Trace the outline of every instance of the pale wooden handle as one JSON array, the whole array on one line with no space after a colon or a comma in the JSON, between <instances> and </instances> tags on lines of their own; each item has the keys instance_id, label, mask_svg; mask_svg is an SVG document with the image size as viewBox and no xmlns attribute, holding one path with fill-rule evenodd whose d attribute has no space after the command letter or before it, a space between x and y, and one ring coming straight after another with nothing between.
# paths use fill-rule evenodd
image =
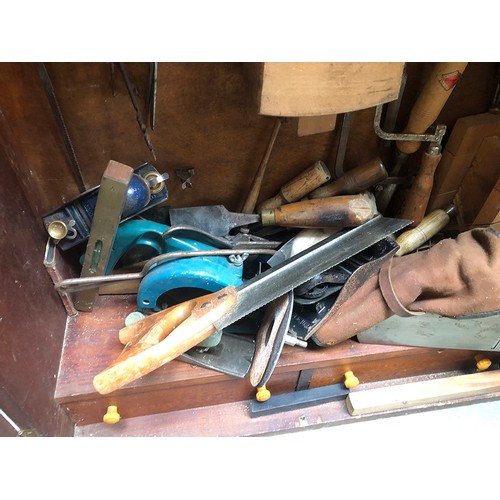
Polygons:
<instances>
[{"instance_id":1,"label":"pale wooden handle","mask_svg":"<svg viewBox=\"0 0 500 500\"><path fill-rule=\"evenodd\" d=\"M395 255L400 256L405 255L415 250L429 240L448 224L450 220L450 216L448 212L444 210L438 209L425 216L419 225L413 229L406 231L396 238L396 242L400 247Z\"/></svg>"},{"instance_id":2,"label":"pale wooden handle","mask_svg":"<svg viewBox=\"0 0 500 500\"><path fill-rule=\"evenodd\" d=\"M431 125L435 122L460 78L468 63L464 62L441 62L436 63L429 78L428 78L411 111L408 123L403 132L406 134L424 134ZM397 147L400 152L407 154L412 154L418 150L421 143L417 141L397 141Z\"/></svg>"}]
</instances>

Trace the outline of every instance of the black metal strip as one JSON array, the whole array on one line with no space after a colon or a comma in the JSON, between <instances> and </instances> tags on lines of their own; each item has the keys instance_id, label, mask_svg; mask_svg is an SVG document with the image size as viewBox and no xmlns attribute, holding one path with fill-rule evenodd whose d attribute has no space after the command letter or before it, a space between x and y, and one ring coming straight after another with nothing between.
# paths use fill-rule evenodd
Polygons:
<instances>
[{"instance_id":1,"label":"black metal strip","mask_svg":"<svg viewBox=\"0 0 500 500\"><path fill-rule=\"evenodd\" d=\"M59 106L51 80L44 63L38 63L38 71L43 84L44 90L50 105L58 127L63 138L67 154L80 191L82 193L87 190L86 184L67 128L61 110Z\"/></svg>"},{"instance_id":2,"label":"black metal strip","mask_svg":"<svg viewBox=\"0 0 500 500\"><path fill-rule=\"evenodd\" d=\"M250 415L252 418L280 412L293 410L324 403L342 399L350 393L343 383L341 384L336 384L300 391L277 395L272 397L266 401L261 402L253 399L250 403Z\"/></svg>"}]
</instances>

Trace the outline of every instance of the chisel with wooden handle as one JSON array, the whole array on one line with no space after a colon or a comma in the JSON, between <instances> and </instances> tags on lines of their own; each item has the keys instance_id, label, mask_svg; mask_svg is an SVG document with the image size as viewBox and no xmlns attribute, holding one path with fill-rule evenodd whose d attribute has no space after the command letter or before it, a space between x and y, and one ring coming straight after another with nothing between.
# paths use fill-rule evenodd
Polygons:
<instances>
[{"instance_id":1,"label":"chisel with wooden handle","mask_svg":"<svg viewBox=\"0 0 500 500\"><path fill-rule=\"evenodd\" d=\"M378 213L374 195L368 192L362 194L338 196L309 200L305 200L289 204L273 209L265 209L260 213L262 225L272 225L284 227L310 228L329 227L351 227L360 225L374 217Z\"/></svg>"},{"instance_id":2,"label":"chisel with wooden handle","mask_svg":"<svg viewBox=\"0 0 500 500\"><path fill-rule=\"evenodd\" d=\"M328 227L352 227L360 224L370 219L378 213L374 196L368 192L355 195L349 195L302 201L291 203L275 208L263 209L260 214L246 214L231 212L221 205L169 209L171 226L187 226L199 228L217 236L226 236L233 228L245 225L259 223L265 226L272 225L287 227L307 228Z\"/></svg>"},{"instance_id":3,"label":"chisel with wooden handle","mask_svg":"<svg viewBox=\"0 0 500 500\"><path fill-rule=\"evenodd\" d=\"M131 344L125 347L120 356L105 369L94 377L93 382L95 389L101 394L108 394L138 379L179 356L198 344L216 331L220 331L307 281L318 274L344 261L407 226L409 221L377 216L364 224L339 234L335 234L236 287L228 286L217 292L175 306L166 314L157 313L160 318L153 324L150 316L143 331L139 323L138 328L141 333L146 330L145 334L139 340L133 333Z\"/></svg>"},{"instance_id":4,"label":"chisel with wooden handle","mask_svg":"<svg viewBox=\"0 0 500 500\"><path fill-rule=\"evenodd\" d=\"M412 183L407 196L405 197L404 204L399 214L400 217L413 220L412 225L417 226L424 218L434 183L434 177L436 169L442 157L440 146L432 145L423 153L420 167Z\"/></svg>"},{"instance_id":5,"label":"chisel with wooden handle","mask_svg":"<svg viewBox=\"0 0 500 500\"><path fill-rule=\"evenodd\" d=\"M276 208L283 205L297 201L309 194L309 193L330 180L332 175L323 161L317 161L310 166L304 171L283 185L277 194L261 203L256 207L259 212L265 209L269 209Z\"/></svg>"},{"instance_id":6,"label":"chisel with wooden handle","mask_svg":"<svg viewBox=\"0 0 500 500\"><path fill-rule=\"evenodd\" d=\"M380 158L375 158L348 171L338 179L324 186L318 188L309 193L308 197L311 199L322 198L348 194L357 194L388 178L388 174Z\"/></svg>"}]
</instances>

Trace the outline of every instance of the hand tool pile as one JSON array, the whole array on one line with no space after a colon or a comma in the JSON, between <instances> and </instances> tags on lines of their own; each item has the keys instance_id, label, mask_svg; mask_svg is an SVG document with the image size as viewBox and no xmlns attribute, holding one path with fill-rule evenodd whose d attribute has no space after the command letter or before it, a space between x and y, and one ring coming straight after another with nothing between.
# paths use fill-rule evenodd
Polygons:
<instances>
[{"instance_id":1,"label":"hand tool pile","mask_svg":"<svg viewBox=\"0 0 500 500\"><path fill-rule=\"evenodd\" d=\"M379 157L339 175L338 167L334 180L323 161L314 162L303 173L286 183L272 198L256 204L264 170L282 121L278 119L250 196L240 212L232 212L222 205L174 208L164 206L167 199L166 176L147 163L135 170L116 162L110 162L99 186L44 217L45 228L63 251L87 240L80 278L62 280L54 285L60 293L75 294L75 307L80 311L91 311L98 293L112 287L137 293L137 309L116 336L124 347L119 357L92 380L99 394L114 392L176 358L241 378L248 374L251 385L262 390L271 376L285 344L307 347L310 338L317 346L333 345L355 335L393 315L408 316L429 312L451 317L478 314L499 314L500 291L497 278L500 271L500 236L493 231L477 230L413 254L448 224L455 208L450 206L424 217L428 191L397 219L384 214L396 185L373 194L388 178L388 173ZM413 146L401 149L391 175L399 175L406 157L424 140L432 143L422 162L433 172L439 160L439 142L445 132L423 135L430 123L419 124L413 114L405 134L381 134L377 121L380 117L377 112L375 130L382 138ZM429 174L416 176L417 183ZM413 230L401 232L413 223ZM425 98L418 105L426 106Z\"/></svg>"},{"instance_id":2,"label":"hand tool pile","mask_svg":"<svg viewBox=\"0 0 500 500\"><path fill-rule=\"evenodd\" d=\"M393 235L410 223L406 220L384 218L378 213L373 193L367 189L388 174L378 158L331 182L328 168L318 161L286 184L275 197L260 205L256 213L231 212L222 205L178 208L158 207L150 199L159 193L166 199L166 179L149 164L147 174L116 162L109 162L100 185L44 217L45 227L63 251L87 240L85 254L81 256L82 270L79 278L60 280L55 286L60 293L73 294L76 310L92 311L98 293L106 293L106 286L137 293L137 309L117 335L124 346L122 354L93 380L96 390L103 394L113 391L175 358L243 378L250 372L250 383L261 388L270 377L285 344L306 347L314 326L324 314L325 301L334 302L347 278L358 268L394 253ZM54 226L73 229L55 234ZM325 197L318 191L320 185L329 190ZM309 328L296 328L306 322ZM133 190L135 181L140 189Z\"/></svg>"}]
</instances>

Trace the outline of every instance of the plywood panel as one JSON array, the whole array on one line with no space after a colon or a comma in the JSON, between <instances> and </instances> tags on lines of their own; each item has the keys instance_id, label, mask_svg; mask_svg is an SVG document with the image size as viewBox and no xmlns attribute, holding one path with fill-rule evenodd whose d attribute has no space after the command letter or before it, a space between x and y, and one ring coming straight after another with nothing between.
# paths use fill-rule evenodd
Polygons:
<instances>
[{"instance_id":1,"label":"plywood panel","mask_svg":"<svg viewBox=\"0 0 500 500\"><path fill-rule=\"evenodd\" d=\"M355 111L368 108L397 99L399 92L404 63L386 62L354 62L266 62L252 65L252 69L256 74L254 81L257 85L255 92L258 112L264 115L290 117L336 114Z\"/></svg>"}]
</instances>

